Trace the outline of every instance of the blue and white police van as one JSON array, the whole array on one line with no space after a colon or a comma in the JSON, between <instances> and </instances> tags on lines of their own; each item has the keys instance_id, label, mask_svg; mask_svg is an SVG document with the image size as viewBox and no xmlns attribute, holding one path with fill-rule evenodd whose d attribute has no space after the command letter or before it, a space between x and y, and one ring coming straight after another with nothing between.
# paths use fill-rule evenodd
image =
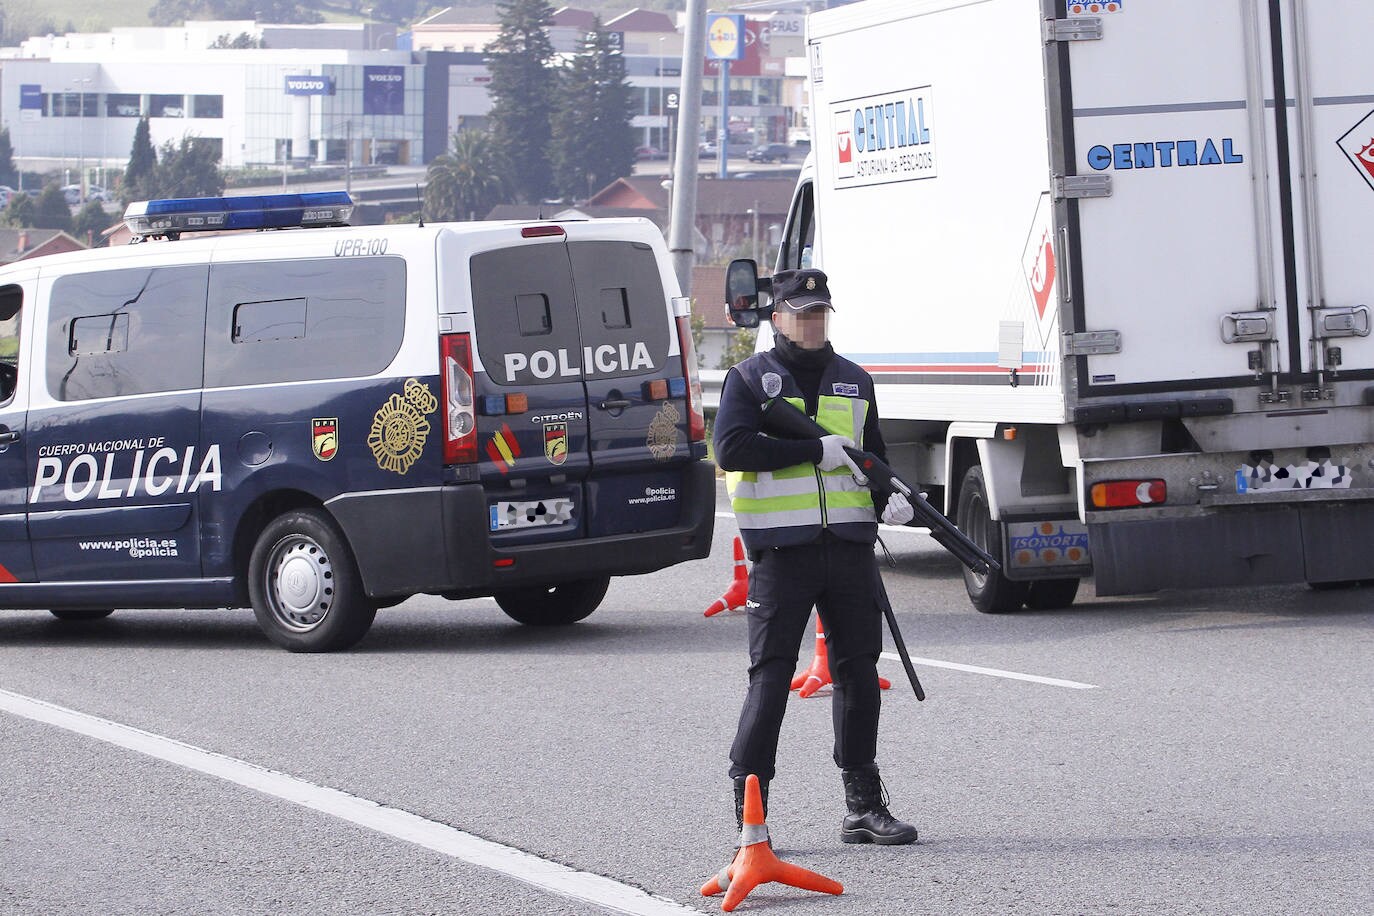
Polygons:
<instances>
[{"instance_id":1,"label":"blue and white police van","mask_svg":"<svg viewBox=\"0 0 1374 916\"><path fill-rule=\"evenodd\" d=\"M268 638L291 651L346 649L366 634L377 610L423 592L457 599L491 595L514 620L533 625L568 624L596 610L612 576L646 573L709 554L714 516L714 472L708 460L687 300L680 296L660 232L643 219L527 223L497 222L351 227L346 193L152 201L130 205L125 222L143 243L19 262L0 269L0 608L46 608L62 620L103 618L116 608L251 607ZM194 236L199 230L270 230Z\"/></svg>"}]
</instances>

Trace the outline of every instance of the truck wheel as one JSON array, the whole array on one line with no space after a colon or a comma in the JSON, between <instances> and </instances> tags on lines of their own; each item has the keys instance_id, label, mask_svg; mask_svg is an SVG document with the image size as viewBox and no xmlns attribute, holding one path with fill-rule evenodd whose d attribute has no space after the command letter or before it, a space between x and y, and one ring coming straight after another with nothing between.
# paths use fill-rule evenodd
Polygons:
<instances>
[{"instance_id":1,"label":"truck wheel","mask_svg":"<svg viewBox=\"0 0 1374 916\"><path fill-rule=\"evenodd\" d=\"M350 648L364 636L375 618L376 606L365 594L351 550L333 520L320 509L300 509L287 512L269 523L257 540L251 556L248 573L249 594L258 625L272 642L292 652L326 652Z\"/></svg>"},{"instance_id":2,"label":"truck wheel","mask_svg":"<svg viewBox=\"0 0 1374 916\"><path fill-rule=\"evenodd\" d=\"M90 621L104 618L109 616L113 613L113 609L50 609L50 613L59 620L68 621Z\"/></svg>"},{"instance_id":3,"label":"truck wheel","mask_svg":"<svg viewBox=\"0 0 1374 916\"><path fill-rule=\"evenodd\" d=\"M1056 610L1069 607L1074 601L1081 581L1076 578L1037 580L1030 583L1025 602L1027 608L1035 610Z\"/></svg>"},{"instance_id":4,"label":"truck wheel","mask_svg":"<svg viewBox=\"0 0 1374 916\"><path fill-rule=\"evenodd\" d=\"M975 465L966 472L961 486L956 516L958 525L966 535L999 561L1003 561L1001 524L991 519L983 473L980 466ZM1028 594L1028 583L1011 581L1000 573L977 574L965 568L964 577L967 593L975 608L984 613L1005 613L1020 609Z\"/></svg>"},{"instance_id":5,"label":"truck wheel","mask_svg":"<svg viewBox=\"0 0 1374 916\"><path fill-rule=\"evenodd\" d=\"M523 624L535 626L558 626L571 624L586 618L599 606L609 586L610 576L602 578L565 583L550 587L534 587L510 589L496 592L494 598L503 611L513 619Z\"/></svg>"}]
</instances>

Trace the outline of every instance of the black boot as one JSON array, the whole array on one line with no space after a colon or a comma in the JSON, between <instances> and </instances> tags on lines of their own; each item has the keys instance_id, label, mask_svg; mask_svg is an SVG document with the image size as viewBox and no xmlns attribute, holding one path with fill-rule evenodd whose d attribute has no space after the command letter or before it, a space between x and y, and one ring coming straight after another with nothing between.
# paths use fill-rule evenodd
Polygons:
<instances>
[{"instance_id":1,"label":"black boot","mask_svg":"<svg viewBox=\"0 0 1374 916\"><path fill-rule=\"evenodd\" d=\"M747 777L737 777L733 779L735 808L735 818L738 831L743 829L743 812ZM769 781L759 779L760 793L766 820L769 790Z\"/></svg>"},{"instance_id":2,"label":"black boot","mask_svg":"<svg viewBox=\"0 0 1374 916\"><path fill-rule=\"evenodd\" d=\"M850 813L843 819L841 837L843 843L873 843L883 845L901 845L915 842L919 833L914 826L895 819L887 808L888 800L876 765L842 770L846 804Z\"/></svg>"}]
</instances>

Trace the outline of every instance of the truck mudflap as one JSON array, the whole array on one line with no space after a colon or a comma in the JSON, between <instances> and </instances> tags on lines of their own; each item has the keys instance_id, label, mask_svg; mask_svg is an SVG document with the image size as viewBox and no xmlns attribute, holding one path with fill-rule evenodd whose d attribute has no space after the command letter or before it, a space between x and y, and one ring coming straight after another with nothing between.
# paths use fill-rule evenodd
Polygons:
<instances>
[{"instance_id":1,"label":"truck mudflap","mask_svg":"<svg viewBox=\"0 0 1374 916\"><path fill-rule=\"evenodd\" d=\"M1305 582L1316 583L1374 579L1374 494L1345 491L1336 498L1329 492L1274 494L1272 498L1249 496L1244 503L1222 503L1187 516L1087 524L1092 545L1096 593L1101 596L1137 594L1161 589L1272 585Z\"/></svg>"}]
</instances>

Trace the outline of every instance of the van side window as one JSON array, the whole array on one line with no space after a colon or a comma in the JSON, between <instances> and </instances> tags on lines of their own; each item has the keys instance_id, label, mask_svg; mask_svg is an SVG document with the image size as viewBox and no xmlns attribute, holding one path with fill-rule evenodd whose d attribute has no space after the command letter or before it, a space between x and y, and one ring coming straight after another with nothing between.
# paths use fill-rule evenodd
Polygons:
<instances>
[{"instance_id":1,"label":"van side window","mask_svg":"<svg viewBox=\"0 0 1374 916\"><path fill-rule=\"evenodd\" d=\"M19 370L18 362L20 319L23 297L22 288L16 285L0 287L0 402L8 402L15 395Z\"/></svg>"},{"instance_id":2,"label":"van side window","mask_svg":"<svg viewBox=\"0 0 1374 916\"><path fill-rule=\"evenodd\" d=\"M208 273L206 266L174 267L126 269L75 274L57 278L51 289L47 343L47 385L54 399L67 401L193 389L201 385L203 349L198 345L203 332Z\"/></svg>"},{"instance_id":3,"label":"van side window","mask_svg":"<svg viewBox=\"0 0 1374 916\"><path fill-rule=\"evenodd\" d=\"M235 309L232 328L232 339L234 343L276 340L298 339L305 336L306 318L306 298L296 298L259 302L241 303Z\"/></svg>"},{"instance_id":4,"label":"van side window","mask_svg":"<svg viewBox=\"0 0 1374 916\"><path fill-rule=\"evenodd\" d=\"M780 254L778 269L799 269L811 267L815 231L813 183L808 182L800 188L794 202Z\"/></svg>"},{"instance_id":5,"label":"van side window","mask_svg":"<svg viewBox=\"0 0 1374 916\"><path fill-rule=\"evenodd\" d=\"M218 387L365 376L384 371L399 351L404 333L406 298L406 267L400 257L371 257L355 259L326 258L213 264L210 273L210 294L206 328L205 387Z\"/></svg>"},{"instance_id":6,"label":"van side window","mask_svg":"<svg viewBox=\"0 0 1374 916\"><path fill-rule=\"evenodd\" d=\"M109 353L125 352L128 348L128 327L129 315L125 313L79 317L72 320L68 349L70 356L88 356Z\"/></svg>"}]
</instances>

